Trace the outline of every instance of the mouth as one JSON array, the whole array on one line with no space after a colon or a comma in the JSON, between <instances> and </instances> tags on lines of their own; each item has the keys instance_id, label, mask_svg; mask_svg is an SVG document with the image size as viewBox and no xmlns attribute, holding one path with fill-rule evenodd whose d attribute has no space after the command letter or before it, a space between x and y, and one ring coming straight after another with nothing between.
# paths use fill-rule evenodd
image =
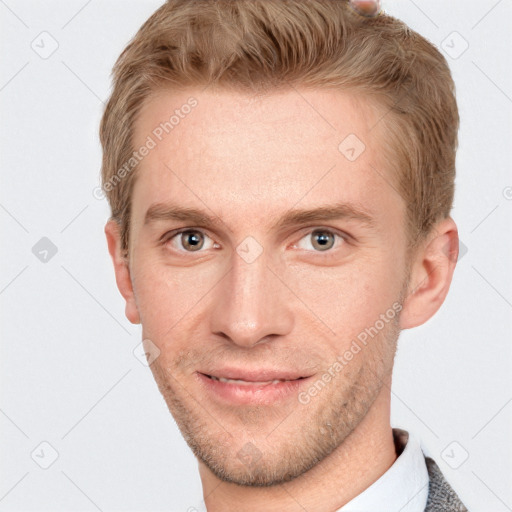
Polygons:
<instances>
[{"instance_id":1,"label":"mouth","mask_svg":"<svg viewBox=\"0 0 512 512\"><path fill-rule=\"evenodd\" d=\"M203 374L207 377L215 381L239 385L256 386L262 386L281 383L282 382L289 382L304 379L308 377L299 377L295 379L276 379L264 381L257 381L251 380L237 379L222 377L218 377L213 375Z\"/></svg>"},{"instance_id":2,"label":"mouth","mask_svg":"<svg viewBox=\"0 0 512 512\"><path fill-rule=\"evenodd\" d=\"M230 371L226 370L212 373L196 372L196 376L205 396L222 404L239 405L268 405L294 400L301 389L312 377L284 372L277 372L273 370L253 372Z\"/></svg>"}]
</instances>

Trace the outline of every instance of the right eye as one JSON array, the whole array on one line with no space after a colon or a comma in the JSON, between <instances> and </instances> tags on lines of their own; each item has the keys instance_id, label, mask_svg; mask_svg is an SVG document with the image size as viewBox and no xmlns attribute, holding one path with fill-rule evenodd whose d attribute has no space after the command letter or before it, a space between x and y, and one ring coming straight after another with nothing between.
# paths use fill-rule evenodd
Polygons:
<instances>
[{"instance_id":1,"label":"right eye","mask_svg":"<svg viewBox=\"0 0 512 512\"><path fill-rule=\"evenodd\" d=\"M205 245L205 240L210 240L215 247L215 243L206 234L199 230L193 229L184 229L177 232L172 232L170 236L165 238L164 243L171 243L172 247L179 252L199 252Z\"/></svg>"}]
</instances>

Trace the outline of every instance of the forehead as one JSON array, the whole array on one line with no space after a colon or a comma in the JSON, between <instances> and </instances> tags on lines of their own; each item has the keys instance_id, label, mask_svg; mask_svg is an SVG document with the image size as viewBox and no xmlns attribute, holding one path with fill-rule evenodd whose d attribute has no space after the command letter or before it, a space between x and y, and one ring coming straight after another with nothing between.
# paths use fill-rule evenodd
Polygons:
<instances>
[{"instance_id":1,"label":"forehead","mask_svg":"<svg viewBox=\"0 0 512 512\"><path fill-rule=\"evenodd\" d=\"M171 201L185 206L202 207L229 221L242 219L260 222L266 214L273 217L299 203L301 207L315 206L320 203L351 202L384 211L400 199L389 183L393 177L386 178L380 149L385 142L378 120L383 114L376 104L355 95L332 90L293 89L260 97L228 91L188 89L180 91L160 90L146 102L135 125L134 150L146 145L152 147L139 163L138 176L133 195L134 217L142 217L151 203Z\"/></svg>"}]
</instances>

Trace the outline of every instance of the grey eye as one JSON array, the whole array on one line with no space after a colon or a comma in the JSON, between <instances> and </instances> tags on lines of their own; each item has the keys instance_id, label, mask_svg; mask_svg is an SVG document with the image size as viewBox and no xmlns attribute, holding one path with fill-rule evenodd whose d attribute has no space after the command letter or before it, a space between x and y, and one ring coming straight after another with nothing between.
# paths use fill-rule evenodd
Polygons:
<instances>
[{"instance_id":1,"label":"grey eye","mask_svg":"<svg viewBox=\"0 0 512 512\"><path fill-rule=\"evenodd\" d=\"M331 232L324 230L315 230L311 233L312 241L312 246L316 249L320 251L324 251L332 248L335 242L335 234Z\"/></svg>"}]
</instances>

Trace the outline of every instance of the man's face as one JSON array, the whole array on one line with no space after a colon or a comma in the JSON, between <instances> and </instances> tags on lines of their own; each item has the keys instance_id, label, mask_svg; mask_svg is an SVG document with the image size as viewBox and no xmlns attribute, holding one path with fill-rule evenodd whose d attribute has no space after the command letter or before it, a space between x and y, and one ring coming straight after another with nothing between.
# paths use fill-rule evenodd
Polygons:
<instances>
[{"instance_id":1,"label":"man's face","mask_svg":"<svg viewBox=\"0 0 512 512\"><path fill-rule=\"evenodd\" d=\"M334 91L293 90L257 98L231 92L190 90L182 92L159 92L145 105L137 122L134 147L141 147L157 126L194 96L198 103L142 160L133 193L130 256L130 272L144 336L161 351L151 367L160 390L182 433L195 455L219 478L241 484L275 485L300 475L331 453L362 422L390 373L399 332L396 302L401 300L406 280L404 204L391 184L394 170L384 169L381 149L386 142L380 115L361 99ZM178 215L152 215L144 222L151 206L159 203L182 213ZM290 216L299 211L339 207L337 216L315 215ZM184 209L194 209L213 219L213 223L183 215ZM214 380L210 377L236 377L244 382ZM363 153L359 144L352 133L366 145ZM277 379L289 382L267 383ZM352 350L353 358L343 355Z\"/></svg>"}]
</instances>

